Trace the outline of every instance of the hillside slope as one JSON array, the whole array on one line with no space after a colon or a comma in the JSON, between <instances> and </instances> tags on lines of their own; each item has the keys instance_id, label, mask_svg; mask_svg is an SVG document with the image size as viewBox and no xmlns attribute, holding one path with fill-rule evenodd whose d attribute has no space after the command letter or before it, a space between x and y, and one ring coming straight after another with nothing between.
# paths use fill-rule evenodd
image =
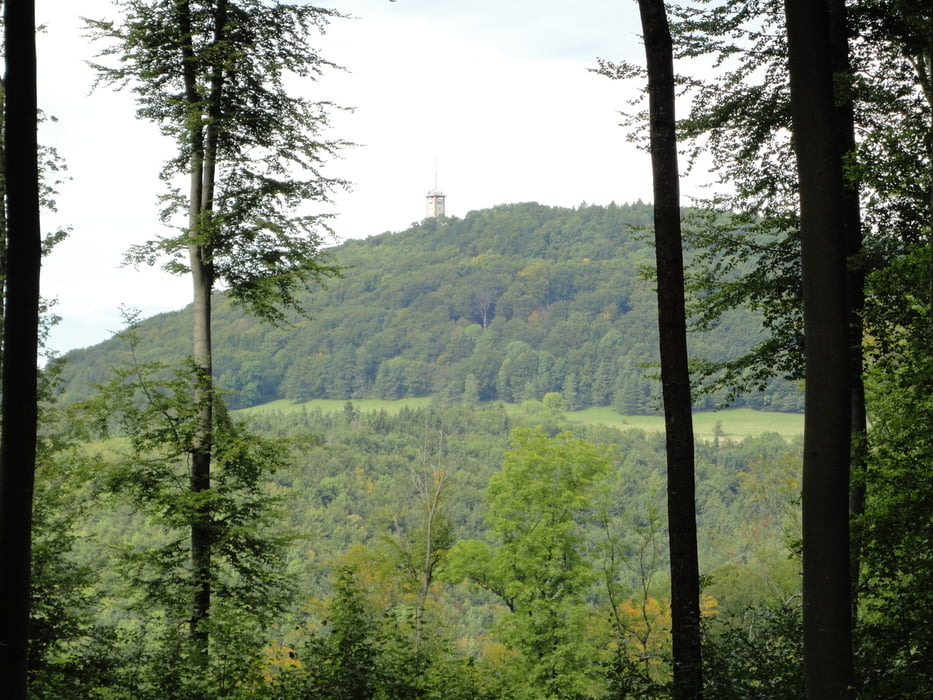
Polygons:
<instances>
[{"instance_id":1,"label":"hillside slope","mask_svg":"<svg viewBox=\"0 0 933 700\"><path fill-rule=\"evenodd\" d=\"M302 401L314 398L394 398L431 394L515 402L561 391L567 406L612 405L625 414L654 411L655 383L649 366L656 362L656 311L653 287L642 271L654 263L646 229L651 222L651 207L646 204L587 206L571 209L524 203L471 212L463 218L429 219L407 230L344 243L331 251L346 275L323 289L310 290L303 304L308 315L276 328L249 317L218 295L214 324L215 372L236 406L248 406L280 398ZM128 344L119 338L69 354L64 376L65 400L86 396L91 382L103 381L111 367L128 360ZM180 358L189 350L189 315L181 311L153 317L139 324L139 355L142 360ZM736 313L720 330L692 338L693 354L720 360L749 346L761 331L753 317ZM802 399L794 386L778 382L759 394L744 398L744 405L799 411Z\"/></svg>"}]
</instances>

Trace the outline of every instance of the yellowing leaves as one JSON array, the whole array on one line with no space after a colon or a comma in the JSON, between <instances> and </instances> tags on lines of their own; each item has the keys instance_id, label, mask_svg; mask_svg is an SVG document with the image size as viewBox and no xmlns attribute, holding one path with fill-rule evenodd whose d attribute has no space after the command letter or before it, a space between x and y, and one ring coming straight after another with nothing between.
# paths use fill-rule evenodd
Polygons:
<instances>
[{"instance_id":1,"label":"yellowing leaves","mask_svg":"<svg viewBox=\"0 0 933 700\"><path fill-rule=\"evenodd\" d=\"M618 604L618 622L622 626L630 652L637 658L645 659L650 658L657 659L663 651L671 649L671 618L670 599L666 597L660 600L651 596L641 601L629 599ZM711 596L704 594L700 598L700 615L705 618L718 614L718 601Z\"/></svg>"},{"instance_id":2,"label":"yellowing leaves","mask_svg":"<svg viewBox=\"0 0 933 700\"><path fill-rule=\"evenodd\" d=\"M626 642L634 656L644 658L656 655L662 650L670 647L670 638L671 618L669 598L660 599L649 597L643 601L627 600L618 604L618 619L626 636Z\"/></svg>"},{"instance_id":3,"label":"yellowing leaves","mask_svg":"<svg viewBox=\"0 0 933 700\"><path fill-rule=\"evenodd\" d=\"M701 594L700 599L700 614L703 619L718 614L718 602L714 597L705 594Z\"/></svg>"},{"instance_id":4,"label":"yellowing leaves","mask_svg":"<svg viewBox=\"0 0 933 700\"><path fill-rule=\"evenodd\" d=\"M303 664L296 656L294 649L278 642L271 642L264 650L264 663L263 677L266 682L273 683L285 672L303 668Z\"/></svg>"},{"instance_id":5,"label":"yellowing leaves","mask_svg":"<svg viewBox=\"0 0 933 700\"><path fill-rule=\"evenodd\" d=\"M549 269L548 265L544 263L534 263L517 272L517 276L521 278L533 278L539 276L548 274Z\"/></svg>"}]
</instances>

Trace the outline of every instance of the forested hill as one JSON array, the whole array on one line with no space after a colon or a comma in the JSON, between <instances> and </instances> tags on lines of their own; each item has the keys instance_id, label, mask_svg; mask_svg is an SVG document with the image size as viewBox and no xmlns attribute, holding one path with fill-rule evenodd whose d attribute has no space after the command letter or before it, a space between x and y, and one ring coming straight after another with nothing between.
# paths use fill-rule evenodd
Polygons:
<instances>
[{"instance_id":1,"label":"forested hill","mask_svg":"<svg viewBox=\"0 0 933 700\"><path fill-rule=\"evenodd\" d=\"M654 264L650 238L651 207L643 203L562 208L523 203L470 212L463 218L429 219L405 231L349 241L332 250L337 262L344 267L346 276L308 294L305 304L308 316L275 328L248 316L218 296L214 321L215 373L237 407L283 398L301 401L317 398L397 398L430 394L513 402L560 391L567 406L612 405L625 414L654 411L656 388L649 365L656 361L656 313L653 285L643 271ZM116 338L97 346L68 353L64 376L65 401L86 396L92 383L105 380L113 367L129 361L128 341ZM182 311L155 316L139 324L138 360L182 358L190 347L189 314ZM694 355L718 360L749 346L760 328L752 316L735 315L719 331L692 338ZM744 398L745 405L780 410L801 410L802 397L794 386L779 382L764 392Z\"/></svg>"}]
</instances>

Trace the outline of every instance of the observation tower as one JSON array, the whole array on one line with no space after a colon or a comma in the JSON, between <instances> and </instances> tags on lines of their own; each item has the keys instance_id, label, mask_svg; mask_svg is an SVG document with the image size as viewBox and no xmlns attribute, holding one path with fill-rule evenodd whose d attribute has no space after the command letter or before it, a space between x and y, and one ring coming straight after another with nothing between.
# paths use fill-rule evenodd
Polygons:
<instances>
[{"instance_id":1,"label":"observation tower","mask_svg":"<svg viewBox=\"0 0 933 700\"><path fill-rule=\"evenodd\" d=\"M437 162L435 162L435 177L434 188L428 191L426 198L426 218L437 218L445 216L445 195L438 189L437 180Z\"/></svg>"},{"instance_id":2,"label":"observation tower","mask_svg":"<svg viewBox=\"0 0 933 700\"><path fill-rule=\"evenodd\" d=\"M436 189L428 191L426 198L426 218L436 218L445 216L445 194Z\"/></svg>"}]
</instances>

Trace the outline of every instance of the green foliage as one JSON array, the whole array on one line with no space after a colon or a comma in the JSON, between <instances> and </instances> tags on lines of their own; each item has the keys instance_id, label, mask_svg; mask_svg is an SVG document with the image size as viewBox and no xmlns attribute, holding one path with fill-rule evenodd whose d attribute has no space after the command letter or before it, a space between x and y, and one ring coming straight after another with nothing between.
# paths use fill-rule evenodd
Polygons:
<instances>
[{"instance_id":1,"label":"green foliage","mask_svg":"<svg viewBox=\"0 0 933 700\"><path fill-rule=\"evenodd\" d=\"M740 0L669 5L679 84L691 102L688 112L677 122L680 145L686 151L688 167L707 157L720 190L684 213L684 239L686 244L688 301L694 332L728 327L736 322L735 310L761 320L761 327L748 329L748 341L731 354L716 348L691 348L694 374L713 394L712 402L722 405L772 384L773 377L798 378L802 370L802 339L796 175L790 133L790 111L782 3L770 0L752 6ZM644 69L602 60L598 72L614 79L644 79ZM636 110L625 116L626 124L645 141L645 90Z\"/></svg>"},{"instance_id":2,"label":"green foliage","mask_svg":"<svg viewBox=\"0 0 933 700\"><path fill-rule=\"evenodd\" d=\"M168 2L161 0L121 0L121 21L87 20L92 38L106 42L101 57L117 59L116 65L97 64L98 83L120 88L131 87L137 99L139 117L157 123L163 133L177 142L178 155L166 164L161 177L171 187L163 199L163 219L171 225L177 215L189 213L189 200L173 184L174 177L204 170L204 196L197 196L197 241L211 288L215 282L224 285L232 299L262 318L285 321L285 310L300 308L299 292L340 272L322 251L327 215L297 212L309 202L327 202L329 194L347 183L323 175L323 164L347 144L324 137L331 105L297 96L290 82L296 79L314 80L332 65L311 49L312 41L338 13L306 4L256 0ZM188 249L195 231L186 220L177 236L156 239L131 250L127 258L136 263L150 263L167 255L166 270L181 274L189 271Z\"/></svg>"},{"instance_id":3,"label":"green foliage","mask_svg":"<svg viewBox=\"0 0 933 700\"><path fill-rule=\"evenodd\" d=\"M91 506L89 481L97 464L82 451L61 411L55 409L49 400L56 387L57 363L53 362L40 374L40 435L38 443L33 506L30 617L28 660L30 698L57 698L65 682L79 695L89 695L91 688L111 671L105 639L110 630L99 620L100 604L94 597L100 579L95 570L101 561L76 557L76 552L88 538L82 531Z\"/></svg>"},{"instance_id":4,"label":"green foliage","mask_svg":"<svg viewBox=\"0 0 933 700\"><path fill-rule=\"evenodd\" d=\"M798 604L773 607L749 607L740 620L721 621L715 618L705 626L704 651L704 670L705 692L711 697L727 700L746 698L781 700L804 698L803 676L802 611Z\"/></svg>"},{"instance_id":5,"label":"green foliage","mask_svg":"<svg viewBox=\"0 0 933 700\"><path fill-rule=\"evenodd\" d=\"M80 551L96 549L98 542L84 528L92 506L93 488L88 485L98 464L86 454L65 412L56 405L55 398L60 386L61 361L51 357L38 376L38 429L32 503L32 517L27 665L29 697L54 699L61 696L61 689L67 685L79 696L88 696L95 685L111 673L114 665L108 649L109 626L100 619L101 603L95 596L98 590L100 558L80 556ZM46 330L54 324L54 317L41 320Z\"/></svg>"},{"instance_id":6,"label":"green foliage","mask_svg":"<svg viewBox=\"0 0 933 700\"><path fill-rule=\"evenodd\" d=\"M865 513L854 521L855 561L861 560L857 645L863 677L857 692L866 698L928 695L932 680L918 664L931 652L922 627L911 623L926 616L929 574L925 553L929 550L928 436L922 430L929 386L929 329L931 302L930 231L931 214L929 154L933 141L930 16L927 4L897 1L830 3L832 17L847 21L848 57L836 56L836 97L842 111L852 107L856 141L845 155L845 177L861 204L861 250L849 249L849 289L868 370L867 407L870 419L867 464L859 462L860 438L854 445L853 505L857 511L864 491ZM710 357L695 364L698 373L713 380L718 402L749 387L759 387L775 374L800 377L802 352L797 185L792 158L784 6L775 0L757 3L729 0L671 6L677 17L673 29L680 54L682 81L692 109L679 126L691 156L708 158L729 196L715 196L692 215L688 233L694 252L692 269L696 319L700 328L731 324L735 308L750 308L762 314L765 330L750 352L728 360ZM787 687L772 691L740 690L739 695L791 697L800 693ZM612 77L633 77L631 66L604 64L601 69ZM861 276L866 278L864 310L860 308ZM702 80L688 75L695 64L702 72ZM772 406L782 406L784 397L771 394Z\"/></svg>"},{"instance_id":7,"label":"green foliage","mask_svg":"<svg viewBox=\"0 0 933 700\"><path fill-rule=\"evenodd\" d=\"M41 455L37 467L33 522L32 579L29 662L31 691L35 697L44 697L41 688L64 676L72 677L76 688L87 681L90 674L84 667L96 653L92 648L94 603L90 594L97 579L90 564L76 561L72 555L77 539L76 529L88 506L80 497L82 480L87 478L88 461L70 450L50 455Z\"/></svg>"},{"instance_id":8,"label":"green foliage","mask_svg":"<svg viewBox=\"0 0 933 700\"><path fill-rule=\"evenodd\" d=\"M663 441L656 435L586 422L569 433L566 411L590 405L634 415L656 411L656 320L652 289L641 273L653 257L641 231L652 221L648 204L557 209L532 203L499 206L336 247L346 278L321 251L327 217L296 214L299 201L321 200L342 183L321 174L322 161L342 145L324 138L327 105L301 101L283 89L290 71L310 78L330 65L308 48L310 36L337 14L302 4L232 1L224 41L204 33L218 4L191 0L193 27L177 31L178 2L127 0L125 22L91 22L92 31L114 41L103 56L127 58L117 68L103 67L102 81L135 87L142 117L155 119L180 146L165 179L187 171L192 125L217 127L222 162L213 208L196 222L216 279L232 291L217 298L215 373L237 407L283 398L338 400L344 410L256 414L252 432L217 405L213 437L216 477L209 491L193 495L187 488L189 447L197 427L190 367L180 364L189 330L178 314L163 314L139 326L138 363L120 339L70 357L65 394L70 403L101 382L105 393L81 407L112 435L96 462L50 430L37 477L32 666L34 696L422 698L660 697L669 691L664 616L668 557L658 507L663 486ZM924 696L933 684L927 667L933 653L930 548L930 416L929 158L930 130L929 20L917 3L848 2L853 29L853 83L861 141L846 165L853 181L862 182L867 246L853 265L868 272L869 462L857 485L867 486L866 511L855 523L861 546L858 653L863 697ZM798 411L803 401L795 383L770 381L770 376L800 377L799 257L791 149L781 4L731 1L678 8L682 57L708 56L717 64L717 80L693 84L693 110L680 126L696 147L705 147L734 194L688 212L696 334L690 351L715 390L698 405L718 405L751 388L746 405ZM799 444L770 435L738 439L725 420L697 450L697 515L702 565L719 608L706 627L707 693L711 698L801 696L797 563L786 551L798 537ZM197 673L189 635L190 551L182 530L208 511L215 569L209 674ZM444 508L428 527L411 477L426 465L426 436L443 433ZM167 253L171 271L185 271L186 238L156 239L129 256L141 262ZM290 586L327 600L316 619L303 609L296 626L285 612ZM281 321L284 308L298 308L317 319L270 329L241 314L231 301ZM420 397L397 411L362 409L363 397ZM303 440L294 470L274 471L290 450L282 436ZM219 65L227 70L221 105L207 101ZM163 201L170 224L184 198L170 190ZM301 286L331 278L331 287L310 298ZM194 99L183 100L185 70L196 73Z\"/></svg>"},{"instance_id":9,"label":"green foliage","mask_svg":"<svg viewBox=\"0 0 933 700\"><path fill-rule=\"evenodd\" d=\"M106 460L101 482L104 491L128 503L135 532L127 532L113 544L120 553L115 563L123 579L123 586L111 592L117 599L123 650L141 660L135 671L123 673L115 684L136 697L230 697L260 680L261 643L287 603L293 587L283 568L285 546L290 539L280 531L281 503L268 492L270 478L288 459L289 443L251 433L244 422L233 418L218 404L213 425L213 471L211 488L195 492L189 488L190 439L197 423L198 406L191 403L193 375L189 367L175 368L162 363L147 363L116 369L110 382L100 387L100 395L76 408L75 419L91 421L91 427L117 436L115 453ZM182 631L191 614L191 592L197 584L192 573L189 533L193 521L206 517L210 538L212 599L209 618L204 622L211 642L207 652L210 674L193 673L202 652L194 647L197 639Z\"/></svg>"},{"instance_id":10,"label":"green foliage","mask_svg":"<svg viewBox=\"0 0 933 700\"><path fill-rule=\"evenodd\" d=\"M378 626L375 611L370 608L361 590L355 582L352 571L344 570L338 574L329 617L326 622L329 632L312 639L305 655L306 679L306 692L309 696L339 700L349 700L375 697L378 683L376 660L378 653L375 637Z\"/></svg>"},{"instance_id":11,"label":"green foliage","mask_svg":"<svg viewBox=\"0 0 933 700\"><path fill-rule=\"evenodd\" d=\"M475 540L458 543L450 553L450 564L445 576L450 580L466 578L501 597L511 613L503 617L498 628L504 642L518 653L510 664L509 674L528 688L529 697L556 698L585 698L592 683L592 667L582 646L586 617L585 596L596 576L585 553L582 526L595 489L609 471L610 459L607 451L566 433L550 438L543 432L516 428L501 471L491 477L488 489L489 520L495 548Z\"/></svg>"},{"instance_id":12,"label":"green foliage","mask_svg":"<svg viewBox=\"0 0 933 700\"><path fill-rule=\"evenodd\" d=\"M921 695L933 687L933 678L925 661L933 651L933 636L926 625L915 623L933 613L933 566L929 544L933 534L932 491L933 440L927 427L933 415L930 387L933 380L933 364L929 352L930 334L928 322L920 322L910 330L904 329L899 355L878 360L869 376L873 397L869 438L869 468L863 477L867 488L865 511L855 524L862 544L862 569L860 585L860 652L868 698Z\"/></svg>"},{"instance_id":13,"label":"green foliage","mask_svg":"<svg viewBox=\"0 0 933 700\"><path fill-rule=\"evenodd\" d=\"M772 376L801 377L802 335L796 176L790 134L790 100L783 4L772 0L751 5L740 0L670 6L675 18L672 24L684 88L691 99L690 111L678 126L690 158L709 158L723 191L688 212L685 235L694 254L690 268L696 325L700 330L733 323L735 308L760 313L765 330L747 351L730 358L700 352L694 370L720 391L718 402L766 385ZM929 13L918 2L845 2L850 70L837 66L837 95L841 105L851 100L857 142L845 156L845 176L861 202L861 250L852 249L849 264L857 290L859 276L887 275L923 247L930 222L929 155L933 101L930 72ZM869 304L861 319L874 342L883 342L891 320L909 312L910 300L899 283L876 304L870 298L881 290L868 289Z\"/></svg>"},{"instance_id":14,"label":"green foliage","mask_svg":"<svg viewBox=\"0 0 933 700\"><path fill-rule=\"evenodd\" d=\"M412 646L403 631L404 621L390 613L381 616L366 597L352 569L344 568L338 572L334 593L320 627L298 653L299 668L284 675L282 686L290 691L287 697L316 698L323 700L454 700L487 697L479 690L476 676L470 664L452 657L449 649L434 650L433 654Z\"/></svg>"}]
</instances>

